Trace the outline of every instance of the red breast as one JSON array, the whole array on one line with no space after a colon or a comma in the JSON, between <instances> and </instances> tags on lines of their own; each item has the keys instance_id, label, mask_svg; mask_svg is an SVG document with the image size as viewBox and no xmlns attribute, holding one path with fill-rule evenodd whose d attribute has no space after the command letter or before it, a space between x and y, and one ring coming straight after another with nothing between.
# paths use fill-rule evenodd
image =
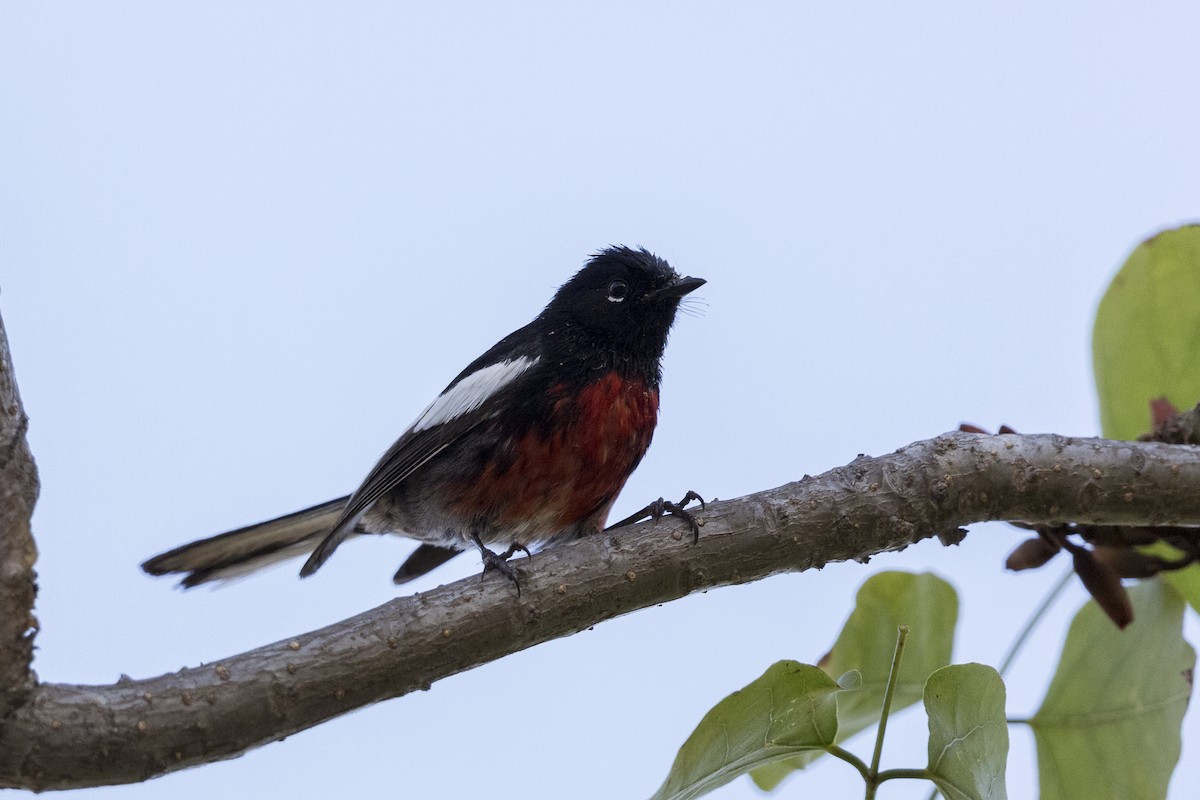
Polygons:
<instances>
[{"instance_id":1,"label":"red breast","mask_svg":"<svg viewBox=\"0 0 1200 800\"><path fill-rule=\"evenodd\" d=\"M649 447L657 420L658 392L642 379L623 377L613 370L573 393L561 384L550 389L550 424L529 430L516 439L513 458L500 469L493 462L455 506L463 515L489 517L495 526L523 528L543 539L587 520L599 530L616 496Z\"/></svg>"}]
</instances>

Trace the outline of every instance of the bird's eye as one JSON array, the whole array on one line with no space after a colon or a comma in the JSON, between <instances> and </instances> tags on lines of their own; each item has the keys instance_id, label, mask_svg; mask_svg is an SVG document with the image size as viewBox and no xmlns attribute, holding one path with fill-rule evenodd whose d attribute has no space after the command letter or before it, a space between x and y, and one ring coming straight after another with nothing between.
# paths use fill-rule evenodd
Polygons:
<instances>
[{"instance_id":1,"label":"bird's eye","mask_svg":"<svg viewBox=\"0 0 1200 800\"><path fill-rule=\"evenodd\" d=\"M615 280L609 285L607 299L611 302L622 302L626 297L628 293L628 286L626 282L622 280Z\"/></svg>"}]
</instances>

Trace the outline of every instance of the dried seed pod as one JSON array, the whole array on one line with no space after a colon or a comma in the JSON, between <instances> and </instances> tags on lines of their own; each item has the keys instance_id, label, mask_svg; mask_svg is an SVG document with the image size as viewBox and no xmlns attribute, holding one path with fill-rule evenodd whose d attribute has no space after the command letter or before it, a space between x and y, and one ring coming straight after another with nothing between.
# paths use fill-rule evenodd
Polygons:
<instances>
[{"instance_id":1,"label":"dried seed pod","mask_svg":"<svg viewBox=\"0 0 1200 800\"><path fill-rule=\"evenodd\" d=\"M1164 529L1142 526L1087 526L1086 529L1081 526L1081 532L1087 540L1095 544L1104 545L1140 545L1151 544L1162 538Z\"/></svg>"},{"instance_id":2,"label":"dried seed pod","mask_svg":"<svg viewBox=\"0 0 1200 800\"><path fill-rule=\"evenodd\" d=\"M1111 567L1095 558L1092 552L1083 547L1073 546L1070 549L1073 557L1074 569L1084 585L1100 607L1120 629L1124 629L1133 619L1133 611L1131 602L1116 571Z\"/></svg>"},{"instance_id":3,"label":"dried seed pod","mask_svg":"<svg viewBox=\"0 0 1200 800\"><path fill-rule=\"evenodd\" d=\"M1154 556L1145 554L1131 547L1113 546L1098 546L1093 549L1093 555L1097 560L1111 568L1120 578L1146 578L1151 577L1159 573L1164 565L1162 560Z\"/></svg>"},{"instance_id":4,"label":"dried seed pod","mask_svg":"<svg viewBox=\"0 0 1200 800\"><path fill-rule=\"evenodd\" d=\"M1045 564L1058 553L1059 548L1041 537L1034 537L1021 542L1008 556L1005 563L1006 568L1013 571L1017 571L1038 568Z\"/></svg>"}]
</instances>

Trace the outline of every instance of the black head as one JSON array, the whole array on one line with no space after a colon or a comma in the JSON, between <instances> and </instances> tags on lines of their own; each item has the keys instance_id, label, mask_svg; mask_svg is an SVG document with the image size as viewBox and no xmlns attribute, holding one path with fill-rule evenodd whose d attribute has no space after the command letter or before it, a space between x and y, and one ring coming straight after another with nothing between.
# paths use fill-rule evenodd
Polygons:
<instances>
[{"instance_id":1,"label":"black head","mask_svg":"<svg viewBox=\"0 0 1200 800\"><path fill-rule=\"evenodd\" d=\"M636 361L646 366L652 362L655 372L681 299L687 294L705 283L703 279L681 276L664 260L645 250L619 246L606 249L594 255L581 270L559 289L541 316L554 346L593 351L601 349L618 359Z\"/></svg>"}]
</instances>

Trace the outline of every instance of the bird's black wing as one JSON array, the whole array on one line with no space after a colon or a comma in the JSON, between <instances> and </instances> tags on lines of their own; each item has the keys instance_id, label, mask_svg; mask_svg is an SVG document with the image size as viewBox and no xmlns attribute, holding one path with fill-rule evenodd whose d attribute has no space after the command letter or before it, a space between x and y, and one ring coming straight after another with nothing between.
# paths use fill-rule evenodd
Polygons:
<instances>
[{"instance_id":1,"label":"bird's black wing","mask_svg":"<svg viewBox=\"0 0 1200 800\"><path fill-rule=\"evenodd\" d=\"M371 505L412 475L474 428L501 413L508 398L518 395L538 362L540 349L534 322L499 342L460 373L381 458L350 498L333 529L312 554L301 570L301 576L312 575L353 531L354 526Z\"/></svg>"}]
</instances>

